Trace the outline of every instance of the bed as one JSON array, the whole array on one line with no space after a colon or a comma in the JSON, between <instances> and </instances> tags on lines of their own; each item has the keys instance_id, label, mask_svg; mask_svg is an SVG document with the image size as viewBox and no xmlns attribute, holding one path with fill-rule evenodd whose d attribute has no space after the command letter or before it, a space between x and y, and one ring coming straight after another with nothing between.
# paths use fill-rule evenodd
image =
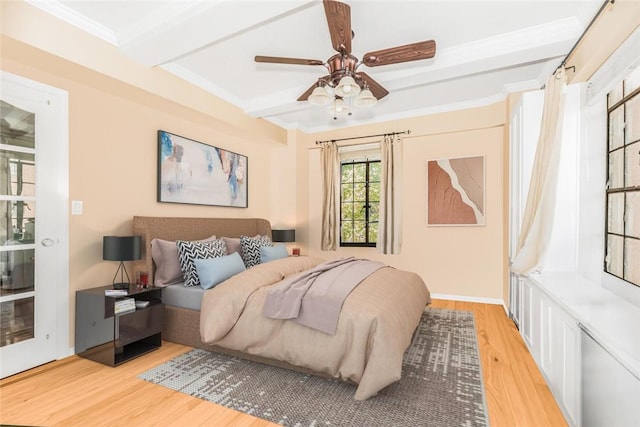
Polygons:
<instances>
[{"instance_id":1,"label":"bed","mask_svg":"<svg viewBox=\"0 0 640 427\"><path fill-rule=\"evenodd\" d=\"M262 308L269 291L283 279L321 265L325 260L313 257L288 257L257 265L233 276L211 289L187 288L178 283L163 288L163 301L165 305L165 322L162 335L164 340L317 375L341 379L357 385L354 398L358 400L366 399L400 378L403 353L410 343L425 307L430 301L429 290L417 274L388 267L380 268L355 287L345 300L333 335L301 325L290 320L272 319L263 316ZM266 219L246 218L192 218L135 216L133 220L133 234L141 236L143 243L143 259L133 263L134 278L138 272L148 272L150 283L154 283L155 266L151 254L151 241L155 238L169 241L182 240L203 240L213 236L235 238L242 236L272 235L270 223Z\"/></svg>"}]
</instances>

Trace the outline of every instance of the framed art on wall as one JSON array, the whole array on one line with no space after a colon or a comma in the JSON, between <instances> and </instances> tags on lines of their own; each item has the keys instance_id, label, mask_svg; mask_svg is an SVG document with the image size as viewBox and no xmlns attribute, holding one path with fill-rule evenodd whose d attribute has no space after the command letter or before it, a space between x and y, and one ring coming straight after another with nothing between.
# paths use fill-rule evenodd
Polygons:
<instances>
[{"instance_id":1,"label":"framed art on wall","mask_svg":"<svg viewBox=\"0 0 640 427\"><path fill-rule=\"evenodd\" d=\"M483 156L453 158L427 161L427 226L474 225L485 225L485 169Z\"/></svg>"},{"instance_id":2,"label":"framed art on wall","mask_svg":"<svg viewBox=\"0 0 640 427\"><path fill-rule=\"evenodd\" d=\"M241 207L245 209L248 205L248 157L243 155L222 149L161 130L158 130L158 163L157 202L194 204L218 206Z\"/></svg>"}]
</instances>

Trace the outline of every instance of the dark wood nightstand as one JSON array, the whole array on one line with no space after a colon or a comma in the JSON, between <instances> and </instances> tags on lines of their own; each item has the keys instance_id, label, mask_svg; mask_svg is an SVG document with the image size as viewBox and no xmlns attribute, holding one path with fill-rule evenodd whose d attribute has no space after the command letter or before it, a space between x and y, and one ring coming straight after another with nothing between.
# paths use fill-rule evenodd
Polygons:
<instances>
[{"instance_id":1,"label":"dark wood nightstand","mask_svg":"<svg viewBox=\"0 0 640 427\"><path fill-rule=\"evenodd\" d=\"M113 367L160 347L164 308L161 302L161 288L152 287L148 288L139 288L135 285L131 285L126 296L106 296L104 291L113 287L108 286L76 291L76 297L75 354ZM117 302L126 298L133 298L137 301L149 301L148 306L121 314L113 314Z\"/></svg>"}]
</instances>

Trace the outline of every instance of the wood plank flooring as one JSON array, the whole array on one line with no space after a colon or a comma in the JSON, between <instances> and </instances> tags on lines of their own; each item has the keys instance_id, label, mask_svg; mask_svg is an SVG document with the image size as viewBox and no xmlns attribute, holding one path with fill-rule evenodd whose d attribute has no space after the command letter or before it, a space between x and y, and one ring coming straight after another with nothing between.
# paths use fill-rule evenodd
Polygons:
<instances>
[{"instance_id":1,"label":"wood plank flooring","mask_svg":"<svg viewBox=\"0 0 640 427\"><path fill-rule=\"evenodd\" d=\"M250 416L137 379L137 375L191 349L191 348L165 341L159 350L114 368L74 356L42 366L0 381L0 424L43 426L142 426L146 425L185 426L207 425L212 426L243 426L259 427L276 425ZM491 427L508 426L566 426L566 422L552 395L513 323L508 319L502 306L442 300L434 300L433 307L474 311L490 423Z\"/></svg>"}]
</instances>

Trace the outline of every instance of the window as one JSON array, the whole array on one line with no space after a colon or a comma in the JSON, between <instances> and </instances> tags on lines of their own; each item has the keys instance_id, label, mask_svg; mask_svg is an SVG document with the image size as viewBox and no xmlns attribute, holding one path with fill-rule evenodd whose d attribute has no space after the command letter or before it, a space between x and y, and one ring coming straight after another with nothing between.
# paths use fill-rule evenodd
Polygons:
<instances>
[{"instance_id":1,"label":"window","mask_svg":"<svg viewBox=\"0 0 640 427\"><path fill-rule=\"evenodd\" d=\"M341 220L340 235L340 246L359 246L372 247L376 245L378 230L380 183L381 165L380 160L367 160L341 160L341 173L340 216Z\"/></svg>"},{"instance_id":2,"label":"window","mask_svg":"<svg viewBox=\"0 0 640 427\"><path fill-rule=\"evenodd\" d=\"M637 68L629 77L612 89L607 96L608 134L607 158L608 162L608 179L606 193L606 213L605 260L604 267L606 272L640 287L640 223L640 68Z\"/></svg>"}]
</instances>

